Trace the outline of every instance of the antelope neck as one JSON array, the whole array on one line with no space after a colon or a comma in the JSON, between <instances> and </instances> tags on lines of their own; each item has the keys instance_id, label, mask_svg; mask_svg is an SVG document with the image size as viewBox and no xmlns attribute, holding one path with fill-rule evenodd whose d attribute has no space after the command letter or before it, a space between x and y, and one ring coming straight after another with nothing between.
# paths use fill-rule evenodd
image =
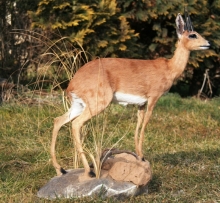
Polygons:
<instances>
[{"instance_id":1,"label":"antelope neck","mask_svg":"<svg viewBox=\"0 0 220 203\"><path fill-rule=\"evenodd\" d=\"M182 42L178 42L177 48L176 49L174 53L174 56L170 59L169 60L169 66L172 71L172 72L174 79L178 78L181 75L185 68L188 61L189 55L190 55L190 51L187 49L181 44L180 43Z\"/></svg>"}]
</instances>

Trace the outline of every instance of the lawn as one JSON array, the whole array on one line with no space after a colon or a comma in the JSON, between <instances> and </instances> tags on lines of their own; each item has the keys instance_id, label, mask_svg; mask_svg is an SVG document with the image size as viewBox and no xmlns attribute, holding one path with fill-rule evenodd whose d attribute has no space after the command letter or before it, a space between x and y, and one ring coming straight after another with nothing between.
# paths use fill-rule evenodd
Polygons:
<instances>
[{"instance_id":1,"label":"lawn","mask_svg":"<svg viewBox=\"0 0 220 203\"><path fill-rule=\"evenodd\" d=\"M145 133L144 150L145 158L150 162L153 173L153 177L149 184L149 194L145 196L131 197L125 201L128 202L220 202L220 98L216 98L209 101L203 101L192 98L183 99L174 94L168 94L161 98L157 104ZM104 202L98 198L93 199L87 198L75 200L56 200L52 201L40 199L36 196L37 191L50 179L56 175L51 163L49 152L51 140L51 135L53 124L53 119L64 112L61 99L60 98L40 104L22 104L18 102L0 105L0 202ZM112 104L105 112L102 116L95 118L82 130L86 136L87 149L92 145L94 134L98 134L103 132L104 139L103 148L112 147L116 142L118 148L134 151L133 131L135 130L137 106L132 106L124 107ZM57 145L57 155L59 163L66 169L74 167L74 154L75 152L70 131L70 126L69 124L62 128L59 134ZM114 202L116 201L108 198L105 202Z\"/></svg>"}]
</instances>

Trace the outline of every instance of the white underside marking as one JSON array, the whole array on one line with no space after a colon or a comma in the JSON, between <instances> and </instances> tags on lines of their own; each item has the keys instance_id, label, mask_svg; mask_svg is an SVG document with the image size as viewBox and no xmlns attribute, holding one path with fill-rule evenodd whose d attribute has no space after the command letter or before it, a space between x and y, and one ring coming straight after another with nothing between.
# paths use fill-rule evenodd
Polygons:
<instances>
[{"instance_id":1,"label":"white underside marking","mask_svg":"<svg viewBox=\"0 0 220 203\"><path fill-rule=\"evenodd\" d=\"M125 106L129 104L136 104L141 106L145 104L147 101L147 99L143 97L135 95L122 93L118 92L116 92L115 94L114 92L113 98L113 102L118 103L122 105L126 105Z\"/></svg>"},{"instance_id":2,"label":"white underside marking","mask_svg":"<svg viewBox=\"0 0 220 203\"><path fill-rule=\"evenodd\" d=\"M85 108L86 105L83 100L76 95L77 94L71 93L72 99L72 104L69 111L70 111L70 120L74 119L75 118L81 114Z\"/></svg>"}]
</instances>

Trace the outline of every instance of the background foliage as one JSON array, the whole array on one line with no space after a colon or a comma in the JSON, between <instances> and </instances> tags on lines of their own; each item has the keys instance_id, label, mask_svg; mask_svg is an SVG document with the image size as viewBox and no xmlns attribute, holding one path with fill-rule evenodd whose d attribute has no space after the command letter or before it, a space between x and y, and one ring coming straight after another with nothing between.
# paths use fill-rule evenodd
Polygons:
<instances>
[{"instance_id":1,"label":"background foliage","mask_svg":"<svg viewBox=\"0 0 220 203\"><path fill-rule=\"evenodd\" d=\"M65 37L76 47L82 46L85 51L91 56L90 59L98 57L119 57L134 58L153 59L159 57L171 57L175 49L175 43L177 39L175 28L175 19L178 12L183 13L185 5L187 6L195 29L211 43L211 49L204 51L192 52L187 68L185 72L173 90L179 92L183 96L196 95L201 87L204 77L205 70L209 70L207 73L210 80L203 89L205 96L213 97L220 94L220 84L219 80L220 74L219 52L220 42L220 2L217 0L183 0L179 1L155 0L74 0L67 0L63 1L57 0L34 0L30 2L27 0L1 0L0 5L1 12L0 13L2 21L0 23L1 34L0 39L1 46L0 51L0 76L6 78L10 77L13 82L19 81L23 84L27 84L33 76L37 77L38 71L51 57L47 55L46 58L44 53L51 49L51 45L63 37ZM69 43L59 43L60 52L69 50ZM55 67L60 64L53 63Z\"/></svg>"}]
</instances>

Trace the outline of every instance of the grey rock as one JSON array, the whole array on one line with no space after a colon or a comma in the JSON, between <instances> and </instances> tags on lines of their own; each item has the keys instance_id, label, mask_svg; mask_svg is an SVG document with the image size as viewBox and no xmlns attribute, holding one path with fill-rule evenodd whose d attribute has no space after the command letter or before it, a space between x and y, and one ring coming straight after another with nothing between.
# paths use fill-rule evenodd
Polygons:
<instances>
[{"instance_id":1,"label":"grey rock","mask_svg":"<svg viewBox=\"0 0 220 203\"><path fill-rule=\"evenodd\" d=\"M37 194L38 197L47 199L66 198L71 198L90 197L97 196L103 199L110 197L118 199L124 199L127 197L134 196L142 194L147 194L148 190L147 185L143 186L138 186L130 182L119 181L113 180L110 176L106 176L99 178L101 179L92 178L88 180L81 180L80 178L84 174L84 169L75 169L73 170L69 170L67 174L57 177L52 178L49 182L40 189Z\"/></svg>"}]
</instances>

